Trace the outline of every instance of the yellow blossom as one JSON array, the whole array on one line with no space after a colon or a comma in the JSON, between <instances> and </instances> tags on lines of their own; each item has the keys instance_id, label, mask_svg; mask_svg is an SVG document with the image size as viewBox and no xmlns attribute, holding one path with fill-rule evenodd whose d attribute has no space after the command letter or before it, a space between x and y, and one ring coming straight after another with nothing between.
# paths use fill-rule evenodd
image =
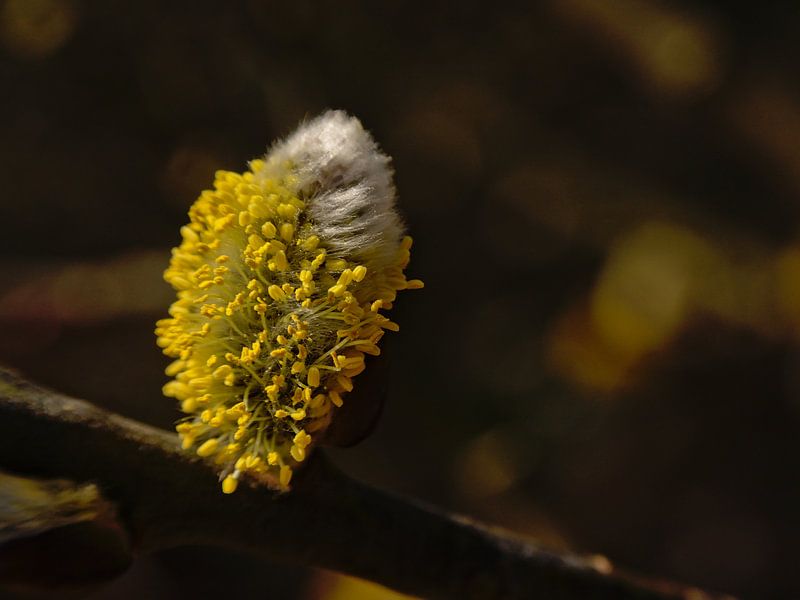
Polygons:
<instances>
[{"instance_id":1,"label":"yellow blossom","mask_svg":"<svg viewBox=\"0 0 800 600\"><path fill-rule=\"evenodd\" d=\"M412 240L404 235L394 208L394 191L387 159L356 120L340 112L329 112L303 126L296 134L274 148L264 160L253 160L245 173L217 171L213 190L204 191L189 211L190 223L181 228L182 243L175 249L164 279L178 291L168 317L157 322L158 345L174 360L165 372L173 379L164 386L164 394L176 399L187 416L177 427L183 447L212 460L219 468L223 493L233 493L245 474L262 480L278 489L288 489L293 470L304 460L355 384L353 379L366 368L365 355L377 355L382 332L399 328L380 312L391 307L398 290L422 288L422 282L404 278Z\"/></svg>"}]
</instances>

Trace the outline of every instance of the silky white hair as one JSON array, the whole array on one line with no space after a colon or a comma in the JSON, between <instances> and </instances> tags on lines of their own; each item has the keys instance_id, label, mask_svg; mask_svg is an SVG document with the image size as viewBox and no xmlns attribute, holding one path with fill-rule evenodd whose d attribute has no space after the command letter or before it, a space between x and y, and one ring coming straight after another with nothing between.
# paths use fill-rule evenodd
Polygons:
<instances>
[{"instance_id":1,"label":"silky white hair","mask_svg":"<svg viewBox=\"0 0 800 600\"><path fill-rule=\"evenodd\" d=\"M340 110L329 110L317 117L300 125L288 138L275 144L267 154L263 175L267 177L275 177L285 173L287 162L299 181L299 189L305 197L309 213L317 234L326 244L333 255L344 256L366 262L369 267L380 269L390 264L396 255L404 227L395 207L396 195L390 158L382 152L358 119Z\"/></svg>"}]
</instances>

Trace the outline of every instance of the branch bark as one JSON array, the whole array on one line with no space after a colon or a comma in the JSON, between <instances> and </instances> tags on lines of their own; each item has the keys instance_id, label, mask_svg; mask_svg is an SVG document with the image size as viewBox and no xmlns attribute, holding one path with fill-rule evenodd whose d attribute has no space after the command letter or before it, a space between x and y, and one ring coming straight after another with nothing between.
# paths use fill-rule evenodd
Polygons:
<instances>
[{"instance_id":1,"label":"branch bark","mask_svg":"<svg viewBox=\"0 0 800 600\"><path fill-rule=\"evenodd\" d=\"M428 598L667 599L723 598L674 584L647 581L621 573L606 565L602 568L578 556L550 552L508 534L363 485L338 471L319 449L296 476L292 492L280 496L262 487L244 485L232 496L223 495L212 467L180 450L176 435L107 412L90 404L28 383L12 372L0 369L0 467L31 475L95 482L114 503L138 553L197 542L253 552L270 560L328 568L371 580L400 591Z\"/></svg>"}]
</instances>

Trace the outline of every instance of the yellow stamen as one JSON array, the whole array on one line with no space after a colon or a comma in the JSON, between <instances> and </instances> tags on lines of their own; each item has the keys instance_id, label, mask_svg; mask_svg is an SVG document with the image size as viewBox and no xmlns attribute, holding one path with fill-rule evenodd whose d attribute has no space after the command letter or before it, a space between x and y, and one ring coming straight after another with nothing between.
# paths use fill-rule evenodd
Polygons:
<instances>
[{"instance_id":1,"label":"yellow stamen","mask_svg":"<svg viewBox=\"0 0 800 600\"><path fill-rule=\"evenodd\" d=\"M284 464L280 469L279 479L281 487L288 487L292 477L292 471L290 467Z\"/></svg>"},{"instance_id":2,"label":"yellow stamen","mask_svg":"<svg viewBox=\"0 0 800 600\"><path fill-rule=\"evenodd\" d=\"M230 475L223 480L222 485L222 490L224 494L231 494L235 492L238 486L238 479Z\"/></svg>"},{"instance_id":3,"label":"yellow stamen","mask_svg":"<svg viewBox=\"0 0 800 600\"><path fill-rule=\"evenodd\" d=\"M308 369L307 379L307 383L310 387L314 388L320 386L320 372L318 368L313 366Z\"/></svg>"},{"instance_id":4,"label":"yellow stamen","mask_svg":"<svg viewBox=\"0 0 800 600\"><path fill-rule=\"evenodd\" d=\"M215 453L218 447L219 443L218 438L212 438L205 441L196 451L198 456L203 457L208 457Z\"/></svg>"}]
</instances>

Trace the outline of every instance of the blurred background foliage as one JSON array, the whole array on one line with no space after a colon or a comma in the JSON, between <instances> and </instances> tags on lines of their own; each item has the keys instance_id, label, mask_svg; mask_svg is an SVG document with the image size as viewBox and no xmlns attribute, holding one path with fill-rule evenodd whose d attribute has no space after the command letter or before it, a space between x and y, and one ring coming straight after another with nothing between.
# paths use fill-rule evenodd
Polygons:
<instances>
[{"instance_id":1,"label":"blurred background foliage","mask_svg":"<svg viewBox=\"0 0 800 600\"><path fill-rule=\"evenodd\" d=\"M171 400L160 397L164 364L151 331L173 295L160 278L189 206L218 168L238 170L301 120L330 106L359 116L395 161L402 210L416 241L409 274L426 280L426 290L401 298L394 314L403 331L391 340L392 367L388 405L377 431L358 448L334 452L334 459L359 478L535 537L554 547L596 552L634 569L751 597L800 597L800 451L800 78L800 10L794 2L661 2L657 0L548 0L537 2L336 2L49 0L4 0L0 2L0 224L0 359L36 380L165 428L178 416ZM283 565L266 565L216 549L187 548L142 558L124 578L93 598L188 598L241 593L303 599L397 597L337 575Z\"/></svg>"}]
</instances>

